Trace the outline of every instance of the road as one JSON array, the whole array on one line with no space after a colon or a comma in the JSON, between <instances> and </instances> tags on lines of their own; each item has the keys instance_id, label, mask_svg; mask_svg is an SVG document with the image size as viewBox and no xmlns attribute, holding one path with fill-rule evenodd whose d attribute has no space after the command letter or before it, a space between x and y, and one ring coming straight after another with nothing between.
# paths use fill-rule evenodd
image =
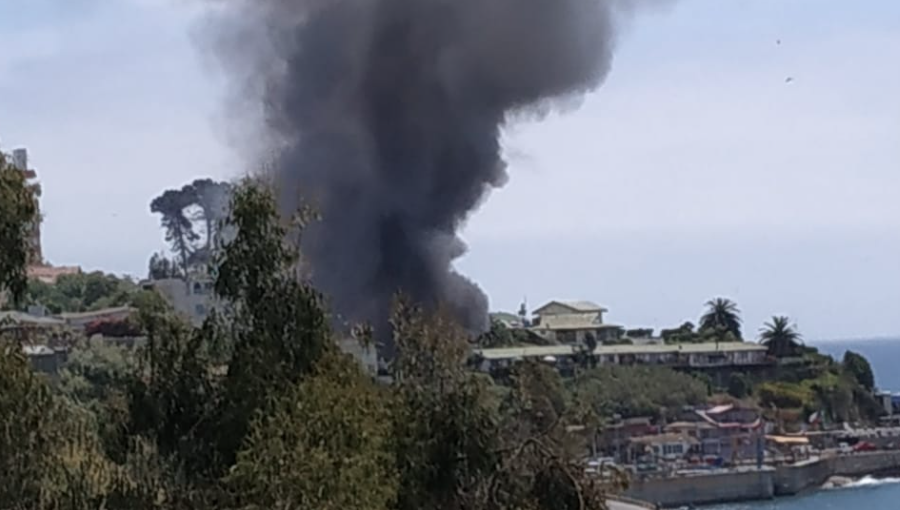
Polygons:
<instances>
[{"instance_id":1,"label":"road","mask_svg":"<svg viewBox=\"0 0 900 510\"><path fill-rule=\"evenodd\" d=\"M649 506L643 506L616 500L608 500L607 503L609 510L648 510Z\"/></svg>"}]
</instances>

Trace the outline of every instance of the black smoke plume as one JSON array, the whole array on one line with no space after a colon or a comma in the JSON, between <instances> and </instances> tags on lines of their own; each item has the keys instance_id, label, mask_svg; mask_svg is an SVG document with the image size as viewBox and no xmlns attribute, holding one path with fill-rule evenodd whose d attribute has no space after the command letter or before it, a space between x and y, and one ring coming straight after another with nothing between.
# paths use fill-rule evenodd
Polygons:
<instances>
[{"instance_id":1,"label":"black smoke plume","mask_svg":"<svg viewBox=\"0 0 900 510\"><path fill-rule=\"evenodd\" d=\"M308 203L323 217L304 234L303 252L312 269L312 281L328 296L332 310L348 322L369 322L377 328L385 326L394 294L400 291L424 306L446 304L473 333L488 328L487 298L477 285L454 270L451 263L467 250L456 231L492 188L505 184L506 172L500 145L501 130L510 115L546 112L558 100L571 100L597 87L610 69L616 16L632 4L624 0L228 0L216 29L220 37L218 49L243 86L244 105L258 104L268 148L274 152L273 172L282 207L287 214Z\"/></svg>"}]
</instances>

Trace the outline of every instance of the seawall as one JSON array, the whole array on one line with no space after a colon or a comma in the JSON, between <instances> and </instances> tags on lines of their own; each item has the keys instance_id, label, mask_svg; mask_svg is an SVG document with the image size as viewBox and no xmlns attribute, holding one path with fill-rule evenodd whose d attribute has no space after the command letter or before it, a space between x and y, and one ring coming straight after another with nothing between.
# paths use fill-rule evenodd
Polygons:
<instances>
[{"instance_id":1,"label":"seawall","mask_svg":"<svg viewBox=\"0 0 900 510\"><path fill-rule=\"evenodd\" d=\"M900 451L879 451L817 458L791 465L737 470L725 470L671 477L635 477L625 494L629 497L666 507L678 507L691 504L698 505L770 499L776 496L789 496L820 488L832 476L857 477L891 473L900 471Z\"/></svg>"},{"instance_id":2,"label":"seawall","mask_svg":"<svg viewBox=\"0 0 900 510\"><path fill-rule=\"evenodd\" d=\"M771 468L763 468L762 470L734 471L719 471L708 473L684 476L662 478L658 477L638 478L633 479L629 488L626 492L627 496L664 507L678 507L693 504L708 504L768 499L774 496L774 478L775 470Z\"/></svg>"}]
</instances>

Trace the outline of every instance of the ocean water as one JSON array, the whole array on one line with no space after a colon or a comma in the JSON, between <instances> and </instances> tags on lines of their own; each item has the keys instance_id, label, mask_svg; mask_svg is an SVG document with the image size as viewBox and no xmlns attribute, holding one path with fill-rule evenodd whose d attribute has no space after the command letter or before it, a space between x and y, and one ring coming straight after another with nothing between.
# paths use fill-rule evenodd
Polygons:
<instances>
[{"instance_id":1,"label":"ocean water","mask_svg":"<svg viewBox=\"0 0 900 510\"><path fill-rule=\"evenodd\" d=\"M704 510L896 510L900 509L900 479L893 479L877 480L870 478L865 478L849 486L841 488L823 490L806 495L787 498L777 498L769 501L749 503L729 504L705 508Z\"/></svg>"},{"instance_id":2,"label":"ocean water","mask_svg":"<svg viewBox=\"0 0 900 510\"><path fill-rule=\"evenodd\" d=\"M788 498L780 498L769 501L749 503L731 504L709 507L709 510L900 510L900 479L883 479L863 478L850 486L813 492L806 495ZM897 366L900 361L900 338L891 339L809 342L824 352L840 359L847 350L852 350L861 354L868 358L875 372L876 384L881 389L900 393L900 371Z\"/></svg>"}]
</instances>

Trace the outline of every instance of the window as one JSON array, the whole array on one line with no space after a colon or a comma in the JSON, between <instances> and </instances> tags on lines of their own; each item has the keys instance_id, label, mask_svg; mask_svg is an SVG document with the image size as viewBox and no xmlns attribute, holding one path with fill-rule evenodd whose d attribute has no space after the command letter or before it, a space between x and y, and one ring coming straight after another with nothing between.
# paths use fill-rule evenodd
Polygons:
<instances>
[{"instance_id":1,"label":"window","mask_svg":"<svg viewBox=\"0 0 900 510\"><path fill-rule=\"evenodd\" d=\"M663 455L667 456L676 455L681 455L684 453L684 449L683 444L678 443L676 444L663 444Z\"/></svg>"},{"instance_id":2,"label":"window","mask_svg":"<svg viewBox=\"0 0 900 510\"><path fill-rule=\"evenodd\" d=\"M206 307L202 304L197 304L195 307L195 314L200 317L205 317L207 313Z\"/></svg>"},{"instance_id":3,"label":"window","mask_svg":"<svg viewBox=\"0 0 900 510\"><path fill-rule=\"evenodd\" d=\"M572 344L576 343L576 331L558 331L556 334L557 340L558 342L566 344Z\"/></svg>"}]
</instances>

